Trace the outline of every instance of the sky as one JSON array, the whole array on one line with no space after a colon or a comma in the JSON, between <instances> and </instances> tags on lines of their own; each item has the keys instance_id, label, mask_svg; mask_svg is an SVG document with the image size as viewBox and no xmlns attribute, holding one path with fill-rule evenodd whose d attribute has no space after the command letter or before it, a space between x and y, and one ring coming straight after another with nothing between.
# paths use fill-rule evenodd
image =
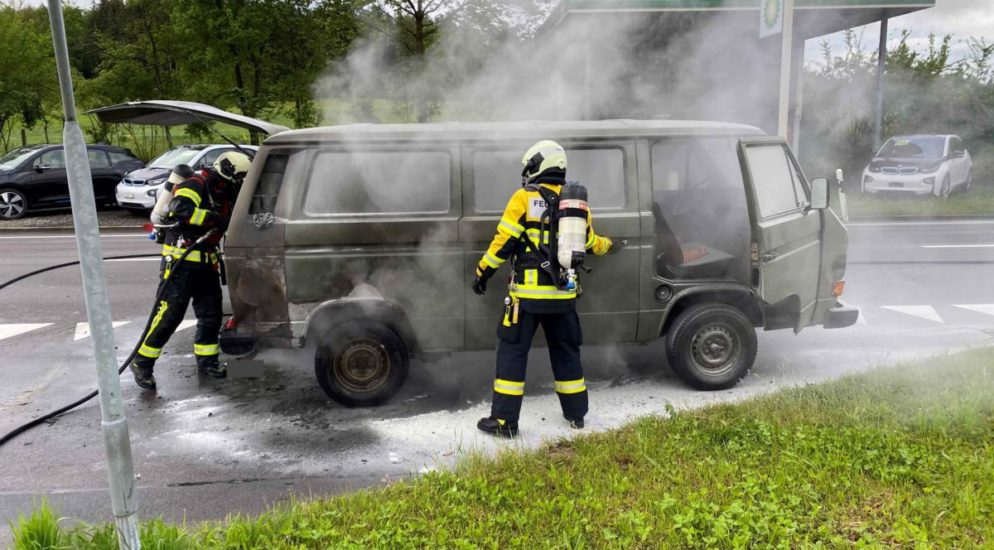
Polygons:
<instances>
[{"instance_id":1,"label":"sky","mask_svg":"<svg viewBox=\"0 0 994 550\"><path fill-rule=\"evenodd\" d=\"M982 38L989 43L994 43L994 0L936 0L936 7L893 18L888 22L888 46L895 45L901 34L901 29L909 29L913 31L909 44L919 50L927 50L928 36L932 32L939 38L947 34L953 34L951 46L953 59L958 59L969 54L969 48L966 42L969 37ZM832 35L808 40L806 46L806 62L817 63L821 60L821 42L825 38L833 48L833 52L841 54L843 41L841 32ZM861 35L864 49L873 51L877 48L879 33L879 23L856 28L857 35Z\"/></svg>"}]
</instances>

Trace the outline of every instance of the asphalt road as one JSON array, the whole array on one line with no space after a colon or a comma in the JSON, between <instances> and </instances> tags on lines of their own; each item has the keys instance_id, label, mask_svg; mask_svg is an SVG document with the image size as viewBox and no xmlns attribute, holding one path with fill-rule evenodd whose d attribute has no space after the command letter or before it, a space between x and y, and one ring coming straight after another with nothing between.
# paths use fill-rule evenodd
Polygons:
<instances>
[{"instance_id":1,"label":"asphalt road","mask_svg":"<svg viewBox=\"0 0 994 550\"><path fill-rule=\"evenodd\" d=\"M492 353L460 353L433 364L412 364L411 377L400 395L385 407L348 410L327 399L314 382L311 351L264 351L265 370L262 379L205 380L195 374L190 327L173 337L157 367L160 390L154 397L140 391L127 375L122 381L140 491L141 517L162 516L173 521L222 518L229 513L257 513L291 495L323 495L380 483L451 464L464 451L537 446L542 440L571 434L559 413L544 349L532 355L522 422L523 437L508 443L477 434L474 421L488 412L492 372ZM588 429L608 429L639 415L662 413L667 405L686 407L739 399L781 387L814 382L907 358L994 343L994 289L989 279L994 258L994 221L857 223L850 227L850 263L845 300L861 307L864 316L858 326L837 330L809 329L796 336L787 330L760 334L760 354L752 374L733 390L711 393L689 390L661 363L659 345L583 349L591 400ZM0 292L0 433L86 393L95 383L90 342L79 323L86 320L77 267L38 276ZM66 516L90 521L111 519L96 400L48 425L36 428L0 450L0 524L4 525L45 496ZM115 332L122 360L143 328L157 279L156 261L137 260L107 264L111 308L120 325ZM0 233L0 281L48 264L76 259L75 242L71 236ZM115 235L103 239L105 256L157 251L143 235Z\"/></svg>"}]
</instances>

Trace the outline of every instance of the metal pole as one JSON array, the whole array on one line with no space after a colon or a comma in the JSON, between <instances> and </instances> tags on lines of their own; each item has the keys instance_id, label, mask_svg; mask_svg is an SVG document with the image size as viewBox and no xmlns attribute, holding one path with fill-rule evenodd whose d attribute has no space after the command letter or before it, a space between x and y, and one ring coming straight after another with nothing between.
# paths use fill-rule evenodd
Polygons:
<instances>
[{"instance_id":1,"label":"metal pole","mask_svg":"<svg viewBox=\"0 0 994 550\"><path fill-rule=\"evenodd\" d=\"M793 28L794 0L785 0L784 4L780 72L778 123L777 132L779 136L786 137L788 133L791 71L791 58L793 42Z\"/></svg>"},{"instance_id":2,"label":"metal pole","mask_svg":"<svg viewBox=\"0 0 994 550\"><path fill-rule=\"evenodd\" d=\"M884 82L885 66L887 50L886 43L888 31L888 19L885 12L884 13L880 25L876 82L876 100L874 122L874 153L879 150L882 144L882 124L884 104Z\"/></svg>"},{"instance_id":3,"label":"metal pole","mask_svg":"<svg viewBox=\"0 0 994 550\"><path fill-rule=\"evenodd\" d=\"M64 147L74 226L81 269L84 295L96 363L103 436L108 465L111 497L120 548L131 550L140 548L137 519L137 497L129 433L123 407L120 382L116 361L115 345L102 260L103 256L86 145L76 115L62 9L60 0L48 0L49 14L65 116L64 135Z\"/></svg>"}]
</instances>

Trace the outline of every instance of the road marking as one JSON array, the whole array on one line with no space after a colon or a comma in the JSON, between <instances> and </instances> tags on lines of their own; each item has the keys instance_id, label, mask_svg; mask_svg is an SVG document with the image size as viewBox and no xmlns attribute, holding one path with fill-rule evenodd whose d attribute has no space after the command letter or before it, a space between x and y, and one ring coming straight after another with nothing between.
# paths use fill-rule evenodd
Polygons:
<instances>
[{"instance_id":1,"label":"road marking","mask_svg":"<svg viewBox=\"0 0 994 550\"><path fill-rule=\"evenodd\" d=\"M12 337L51 325L53 323L31 323L27 324L0 324L0 340Z\"/></svg>"},{"instance_id":2,"label":"road marking","mask_svg":"<svg viewBox=\"0 0 994 550\"><path fill-rule=\"evenodd\" d=\"M186 320L182 321L176 330L178 332L184 330L193 326L197 324L197 320Z\"/></svg>"},{"instance_id":3,"label":"road marking","mask_svg":"<svg viewBox=\"0 0 994 550\"><path fill-rule=\"evenodd\" d=\"M922 248L931 249L948 249L971 248L994 248L994 244L951 244L947 245L921 245Z\"/></svg>"},{"instance_id":4,"label":"road marking","mask_svg":"<svg viewBox=\"0 0 994 550\"><path fill-rule=\"evenodd\" d=\"M915 221L903 222L899 221L891 222L856 222L844 224L848 227L866 227L889 226L923 226L946 225L994 225L994 220L952 220L948 221Z\"/></svg>"},{"instance_id":5,"label":"road marking","mask_svg":"<svg viewBox=\"0 0 994 550\"><path fill-rule=\"evenodd\" d=\"M76 239L75 235L18 235L16 236L0 236L0 239L6 240L23 239L69 239L74 240ZM132 234L101 235L101 238L128 238L143 237L147 239L147 233L134 233Z\"/></svg>"},{"instance_id":6,"label":"road marking","mask_svg":"<svg viewBox=\"0 0 994 550\"><path fill-rule=\"evenodd\" d=\"M74 337L75 342L90 336L90 327L88 322L81 322L76 324L76 327ZM117 321L112 323L113 329L129 323L131 321Z\"/></svg>"},{"instance_id":7,"label":"road marking","mask_svg":"<svg viewBox=\"0 0 994 550\"><path fill-rule=\"evenodd\" d=\"M886 309L940 323L945 323L932 306L928 305L911 305L909 306L880 306Z\"/></svg>"},{"instance_id":8,"label":"road marking","mask_svg":"<svg viewBox=\"0 0 994 550\"><path fill-rule=\"evenodd\" d=\"M980 313L994 316L994 304L964 304L962 305L954 305L954 307L960 308Z\"/></svg>"},{"instance_id":9,"label":"road marking","mask_svg":"<svg viewBox=\"0 0 994 550\"><path fill-rule=\"evenodd\" d=\"M860 309L859 316L858 314L857 320L857 324L862 325L866 325L868 324L866 318L865 313L863 309Z\"/></svg>"},{"instance_id":10,"label":"road marking","mask_svg":"<svg viewBox=\"0 0 994 550\"><path fill-rule=\"evenodd\" d=\"M105 262L160 262L162 257L157 255L156 257L136 258L114 259L106 259Z\"/></svg>"}]
</instances>

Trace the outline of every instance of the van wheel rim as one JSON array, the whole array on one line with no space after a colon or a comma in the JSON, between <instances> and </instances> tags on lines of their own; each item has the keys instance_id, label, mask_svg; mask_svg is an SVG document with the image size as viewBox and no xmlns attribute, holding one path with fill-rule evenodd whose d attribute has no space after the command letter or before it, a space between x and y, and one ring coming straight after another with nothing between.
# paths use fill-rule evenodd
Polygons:
<instances>
[{"instance_id":1,"label":"van wheel rim","mask_svg":"<svg viewBox=\"0 0 994 550\"><path fill-rule=\"evenodd\" d=\"M12 218L21 214L24 210L24 202L23 197L16 193L7 191L7 192L0 193L0 216L7 218Z\"/></svg>"},{"instance_id":2,"label":"van wheel rim","mask_svg":"<svg viewBox=\"0 0 994 550\"><path fill-rule=\"evenodd\" d=\"M349 342L336 357L333 367L333 375L338 383L343 387L353 392L369 392L374 391L386 383L387 375L390 369L390 357L385 347L373 340L364 339Z\"/></svg>"},{"instance_id":3,"label":"van wheel rim","mask_svg":"<svg viewBox=\"0 0 994 550\"><path fill-rule=\"evenodd\" d=\"M691 356L696 366L710 375L715 376L726 374L732 370L740 355L742 347L736 334L725 325L718 324L706 325L698 330L692 341L691 348Z\"/></svg>"}]
</instances>

